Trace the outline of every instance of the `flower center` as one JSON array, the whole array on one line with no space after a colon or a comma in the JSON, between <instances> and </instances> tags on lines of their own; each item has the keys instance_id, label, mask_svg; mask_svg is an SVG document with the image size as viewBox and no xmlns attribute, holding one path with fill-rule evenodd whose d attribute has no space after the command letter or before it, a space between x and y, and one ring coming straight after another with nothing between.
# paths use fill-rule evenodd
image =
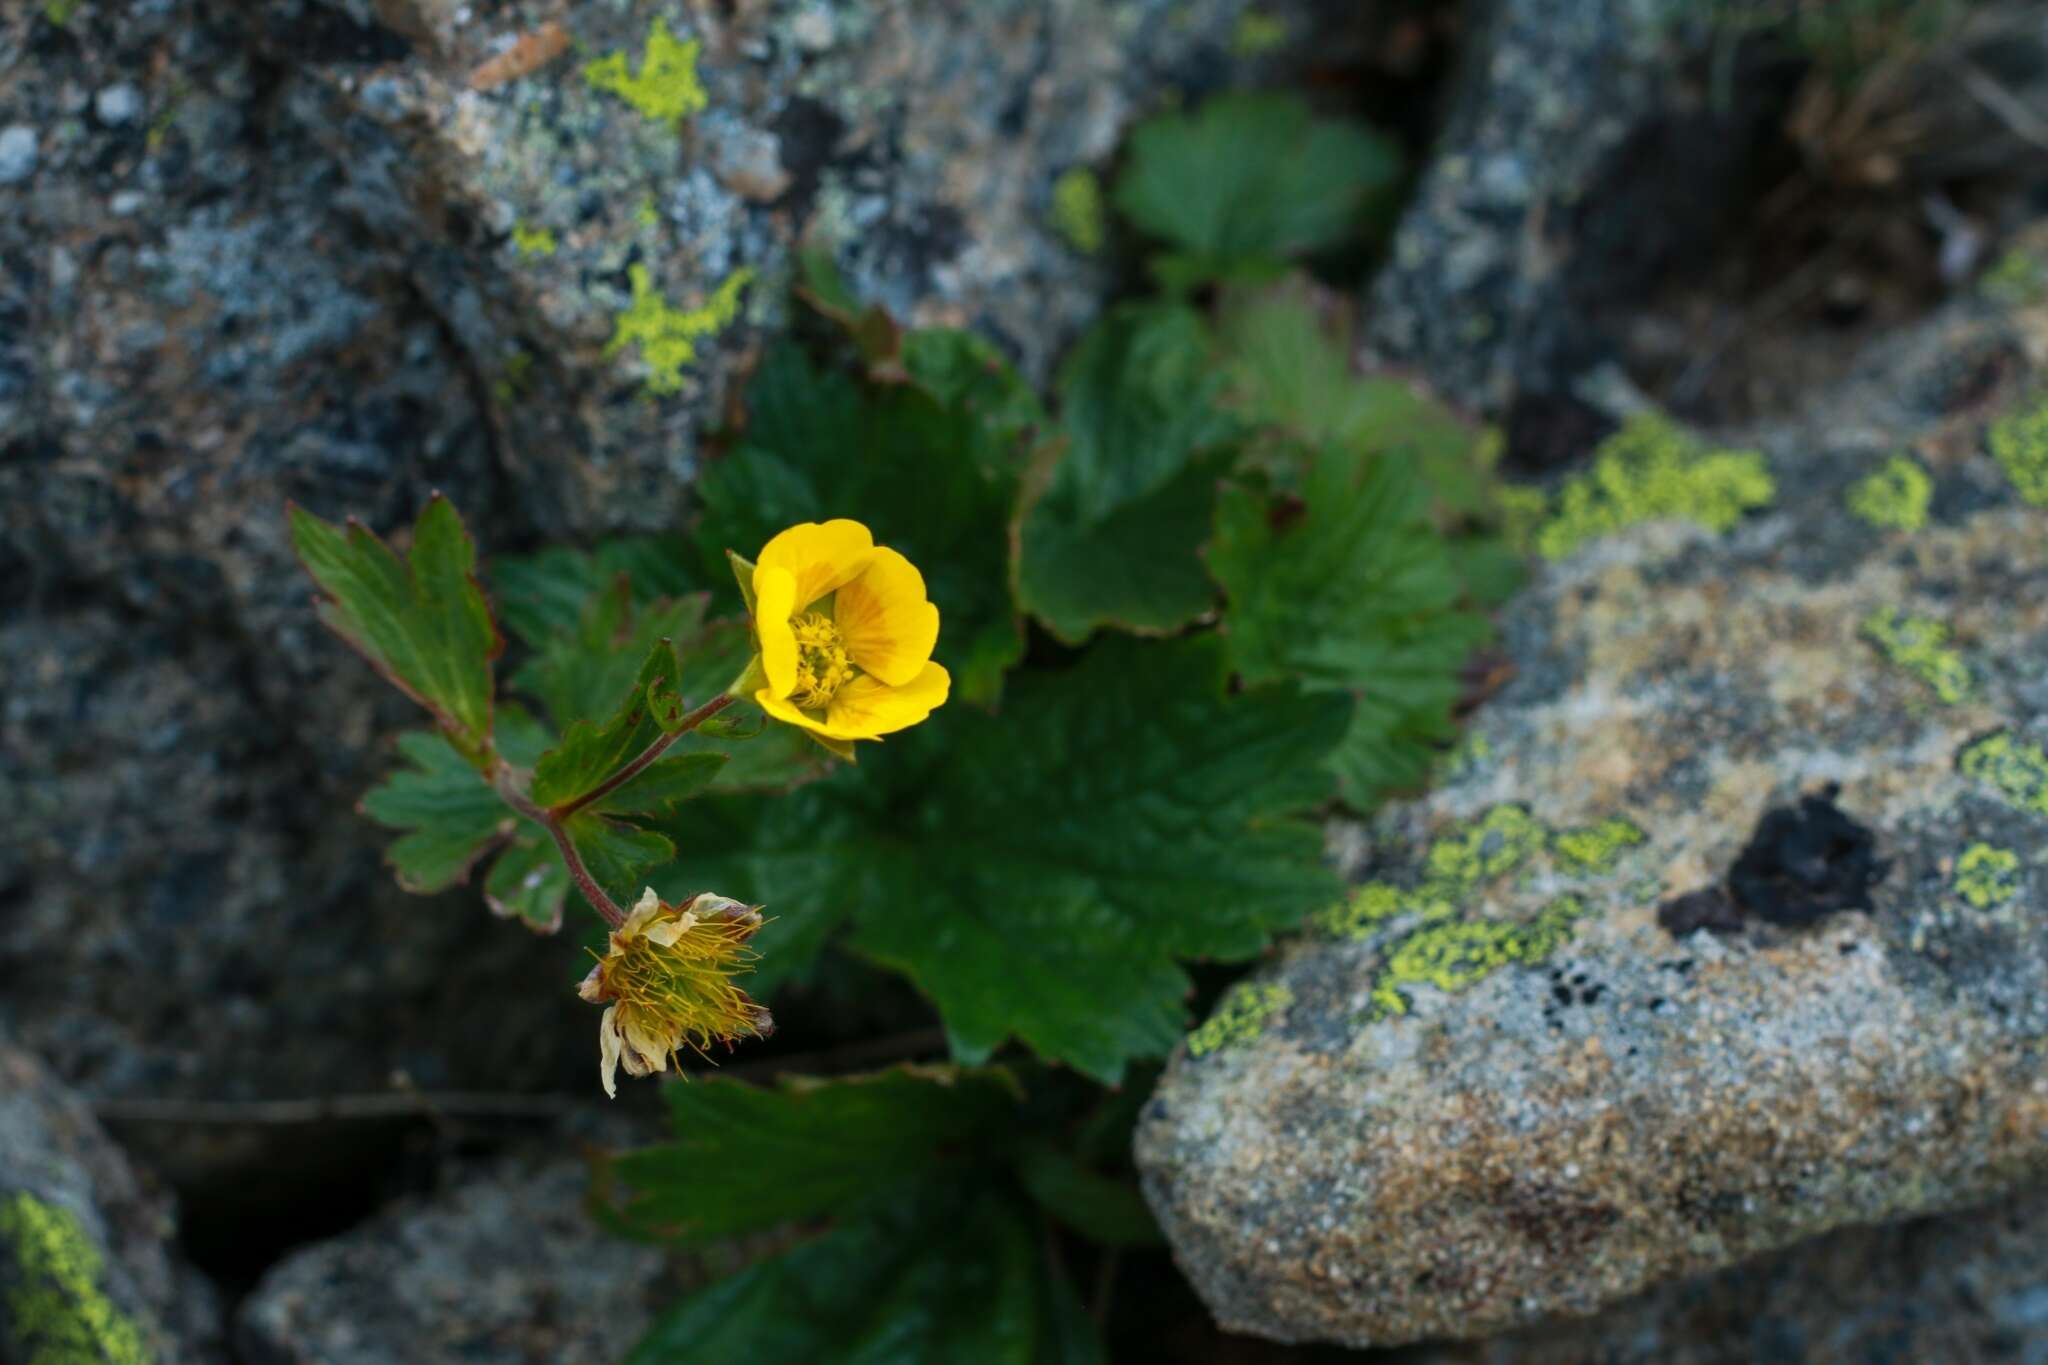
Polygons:
<instances>
[{"instance_id":1,"label":"flower center","mask_svg":"<svg viewBox=\"0 0 2048 1365\"><path fill-rule=\"evenodd\" d=\"M797 707L814 710L825 708L843 686L858 675L836 623L820 613L808 612L792 621L798 652L797 677L790 699Z\"/></svg>"}]
</instances>

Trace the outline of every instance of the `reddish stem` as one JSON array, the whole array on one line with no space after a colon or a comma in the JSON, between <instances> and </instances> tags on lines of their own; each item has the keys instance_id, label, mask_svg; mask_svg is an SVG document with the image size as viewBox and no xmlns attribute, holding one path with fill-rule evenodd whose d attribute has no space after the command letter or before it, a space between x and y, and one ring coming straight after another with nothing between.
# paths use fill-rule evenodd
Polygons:
<instances>
[{"instance_id":1,"label":"reddish stem","mask_svg":"<svg viewBox=\"0 0 2048 1365\"><path fill-rule=\"evenodd\" d=\"M634 778L655 761L678 739L735 702L731 695L720 695L686 715L675 729L659 737L640 754L592 790L552 808L551 813L559 819L565 819L610 793Z\"/></svg>"}]
</instances>

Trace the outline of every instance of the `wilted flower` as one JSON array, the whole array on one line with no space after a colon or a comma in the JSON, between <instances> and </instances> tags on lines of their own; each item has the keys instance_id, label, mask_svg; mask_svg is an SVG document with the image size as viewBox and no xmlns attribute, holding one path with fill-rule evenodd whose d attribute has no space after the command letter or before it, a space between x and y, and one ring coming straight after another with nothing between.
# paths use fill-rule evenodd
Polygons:
<instances>
[{"instance_id":1,"label":"wilted flower","mask_svg":"<svg viewBox=\"0 0 2048 1365\"><path fill-rule=\"evenodd\" d=\"M923 576L900 552L875 545L868 527L850 519L796 525L771 538L754 564L735 559L751 595L759 650L759 684L751 696L773 717L801 727L844 752L849 741L878 738L920 722L946 700L951 682L947 670L930 658L940 629L938 609L927 599Z\"/></svg>"},{"instance_id":2,"label":"wilted flower","mask_svg":"<svg viewBox=\"0 0 2048 1365\"><path fill-rule=\"evenodd\" d=\"M609 947L580 985L579 996L593 1003L609 1003L600 1023L601 1077L606 1094L615 1096L615 1075L622 1062L628 1075L641 1076L662 1071L684 1046L702 1055L713 1041L731 1043L745 1036L767 1037L774 1031L771 1015L731 981L754 956L745 945L763 921L758 909L718 895L700 894L681 906L666 905L648 888L623 924L610 934Z\"/></svg>"}]
</instances>

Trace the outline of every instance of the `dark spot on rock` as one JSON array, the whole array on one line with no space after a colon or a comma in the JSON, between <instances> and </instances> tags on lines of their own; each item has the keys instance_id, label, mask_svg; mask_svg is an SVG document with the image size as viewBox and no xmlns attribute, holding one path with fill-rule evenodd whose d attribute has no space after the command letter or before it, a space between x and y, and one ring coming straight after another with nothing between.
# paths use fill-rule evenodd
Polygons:
<instances>
[{"instance_id":1,"label":"dark spot on rock","mask_svg":"<svg viewBox=\"0 0 2048 1365\"><path fill-rule=\"evenodd\" d=\"M1589 1006L1598 1003L1604 992L1605 986L1596 983L1583 989L1580 993L1579 999L1581 1004Z\"/></svg>"},{"instance_id":2,"label":"dark spot on rock","mask_svg":"<svg viewBox=\"0 0 2048 1365\"><path fill-rule=\"evenodd\" d=\"M1729 874L1729 889L1741 909L1777 924L1807 924L1837 910L1872 910L1869 889L1884 876L1889 864L1877 858L1875 835L1834 805L1840 787L1830 783L1820 794L1802 797L1798 808L1780 807L1767 812Z\"/></svg>"},{"instance_id":3,"label":"dark spot on rock","mask_svg":"<svg viewBox=\"0 0 2048 1365\"><path fill-rule=\"evenodd\" d=\"M1701 928L1717 932L1734 932L1742 927L1742 913L1720 886L1710 886L1664 901L1657 909L1658 924L1674 937L1684 937ZM1683 972L1693 965L1688 961L1680 965L1664 964L1673 970Z\"/></svg>"},{"instance_id":4,"label":"dark spot on rock","mask_svg":"<svg viewBox=\"0 0 2048 1365\"><path fill-rule=\"evenodd\" d=\"M1533 474L1547 472L1567 465L1593 449L1599 442L1618 428L1613 420L1573 395L1528 393L1517 397L1505 420L1505 462L1509 470Z\"/></svg>"},{"instance_id":5,"label":"dark spot on rock","mask_svg":"<svg viewBox=\"0 0 2048 1365\"><path fill-rule=\"evenodd\" d=\"M326 6L304 6L288 21L275 24L268 34L285 56L305 65L347 64L379 64L399 61L409 55L412 46L402 34L378 24L359 22L345 10Z\"/></svg>"},{"instance_id":6,"label":"dark spot on rock","mask_svg":"<svg viewBox=\"0 0 2048 1365\"><path fill-rule=\"evenodd\" d=\"M1552 987L1552 994L1557 1003L1561 1005L1569 1005L1573 998L1571 989L1567 985L1560 984Z\"/></svg>"},{"instance_id":7,"label":"dark spot on rock","mask_svg":"<svg viewBox=\"0 0 2048 1365\"><path fill-rule=\"evenodd\" d=\"M1529 1241L1553 1256L1579 1252L1594 1242L1620 1218L1617 1210L1606 1201L1590 1200L1547 1185L1506 1186L1497 1193L1507 1224Z\"/></svg>"},{"instance_id":8,"label":"dark spot on rock","mask_svg":"<svg viewBox=\"0 0 2048 1365\"><path fill-rule=\"evenodd\" d=\"M800 96L791 100L771 126L778 140L780 161L791 182L775 206L791 208L799 218L806 212L817 191L824 167L831 161L846 130L846 122L826 104L809 97Z\"/></svg>"}]
</instances>

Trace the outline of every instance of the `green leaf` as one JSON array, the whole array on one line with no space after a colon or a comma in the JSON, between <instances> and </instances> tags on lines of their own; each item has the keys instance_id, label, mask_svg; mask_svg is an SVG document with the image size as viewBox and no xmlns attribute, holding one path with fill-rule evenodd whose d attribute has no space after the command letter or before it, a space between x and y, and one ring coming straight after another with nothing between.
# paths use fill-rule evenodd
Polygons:
<instances>
[{"instance_id":1,"label":"green leaf","mask_svg":"<svg viewBox=\"0 0 2048 1365\"><path fill-rule=\"evenodd\" d=\"M1026 673L1013 681L1000 718L958 707L864 755L862 767L774 802L702 802L692 805L682 861L657 886L715 886L792 922L777 941L772 922L755 942L771 971L778 956L819 943L849 913L858 950L909 975L939 1006L958 1058L977 1063L1009 1036L1112 1084L1131 1058L1166 1053L1181 1036L1187 980L1175 958L1250 958L1279 929L1330 899L1337 883L1321 864L1321 837L1311 823L1283 818L1325 799L1331 783L1319 765L1345 732L1350 705L1338 697L1307 698L1284 686L1226 697L1221 643L1200 638L1166 643L1109 639L1060 673Z\"/></svg>"},{"instance_id":2,"label":"green leaf","mask_svg":"<svg viewBox=\"0 0 2048 1365\"><path fill-rule=\"evenodd\" d=\"M522 826L529 832L506 848L493 863L485 882L485 901L494 915L519 920L540 933L553 933L560 929L571 879L551 839L528 823Z\"/></svg>"},{"instance_id":3,"label":"green leaf","mask_svg":"<svg viewBox=\"0 0 2048 1365\"><path fill-rule=\"evenodd\" d=\"M614 1215L627 1231L701 1244L794 1220L840 1214L966 1164L997 1161L1004 1132L1014 1122L1022 1091L1009 1073L999 1068L901 1066L887 1071L832 1080L785 1078L774 1090L716 1078L667 1088L675 1140L616 1158L610 1169L633 1193Z\"/></svg>"},{"instance_id":4,"label":"green leaf","mask_svg":"<svg viewBox=\"0 0 2048 1365\"><path fill-rule=\"evenodd\" d=\"M1022 656L1022 637L1006 587L1005 557L1016 479L988 451L992 426L970 404L943 404L919 385L866 386L840 373L819 371L792 345L773 348L748 390L749 422L741 448L706 466L697 487L706 509L697 536L707 571L723 574L727 549L752 557L775 534L799 522L845 517L866 523L878 542L896 548L920 569L943 621L936 656L952 672L957 697L986 701L996 696L1003 671Z\"/></svg>"},{"instance_id":5,"label":"green leaf","mask_svg":"<svg viewBox=\"0 0 2048 1365\"><path fill-rule=\"evenodd\" d=\"M626 906L634 902L648 883L649 872L673 860L676 846L663 835L615 821L586 808L563 823L591 878L615 900Z\"/></svg>"},{"instance_id":6,"label":"green leaf","mask_svg":"<svg viewBox=\"0 0 2048 1365\"><path fill-rule=\"evenodd\" d=\"M673 757L718 753L728 760L713 778L712 790L723 792L781 792L818 777L825 768L820 754L794 727L766 722L750 701L743 710L752 723L742 732L687 733L668 750ZM743 621L719 620L706 623L693 635L678 641L681 669L678 687L682 697L697 705L725 692L755 653L751 628ZM719 719L734 717L737 725L741 710L728 710Z\"/></svg>"},{"instance_id":7,"label":"green leaf","mask_svg":"<svg viewBox=\"0 0 2048 1365\"><path fill-rule=\"evenodd\" d=\"M610 813L634 815L671 815L681 803L699 795L715 779L727 760L721 752L665 755L594 804L595 808Z\"/></svg>"},{"instance_id":8,"label":"green leaf","mask_svg":"<svg viewBox=\"0 0 2048 1365\"><path fill-rule=\"evenodd\" d=\"M408 766L401 766L362 799L361 812L382 826L410 831L391 844L385 855L403 889L420 894L434 893L465 881L476 862L520 821L442 732L414 731L398 735L397 746Z\"/></svg>"},{"instance_id":9,"label":"green leaf","mask_svg":"<svg viewBox=\"0 0 2048 1365\"><path fill-rule=\"evenodd\" d=\"M664 535L613 538L586 552L556 545L530 555L493 559L490 575L500 613L508 629L536 648L544 647L556 632L576 629L594 595L625 580L635 606L648 606L665 599L684 598L714 586L702 577L692 544L680 536Z\"/></svg>"},{"instance_id":10,"label":"green leaf","mask_svg":"<svg viewBox=\"0 0 2048 1365\"><path fill-rule=\"evenodd\" d=\"M960 1365L1101 1365L1106 1356L1072 1288L1049 1261L1028 1211L1006 1189L938 1189L880 1206L869 1216L697 1292L663 1317L628 1358L628 1365L816 1365Z\"/></svg>"},{"instance_id":11,"label":"green leaf","mask_svg":"<svg viewBox=\"0 0 2048 1365\"><path fill-rule=\"evenodd\" d=\"M1215 484L1237 426L1216 407L1220 384L1211 366L1205 329L1193 311L1175 304L1118 308L1095 326L1063 364L1060 383L1065 446L1039 494L1023 511L1016 572L1019 602L1063 639L1077 643L1105 624L1161 633L1185 625L1212 607L1216 595L1199 556L1210 530Z\"/></svg>"},{"instance_id":12,"label":"green leaf","mask_svg":"<svg viewBox=\"0 0 2048 1365\"><path fill-rule=\"evenodd\" d=\"M476 550L451 503L436 493L416 520L409 557L402 561L364 526L351 519L342 530L294 505L288 511L294 548L323 594L314 604L320 619L390 681L432 713L457 749L475 766L486 766L491 739L493 689L491 663L503 646L475 575Z\"/></svg>"},{"instance_id":13,"label":"green leaf","mask_svg":"<svg viewBox=\"0 0 2048 1365\"><path fill-rule=\"evenodd\" d=\"M595 789L657 740L663 732L649 699L649 689L664 683L673 686L678 670L672 644L658 639L647 648L636 679L619 699L611 716L601 725L580 719L569 726L560 745L542 756L534 772L529 794L536 804L554 809Z\"/></svg>"},{"instance_id":14,"label":"green leaf","mask_svg":"<svg viewBox=\"0 0 2048 1365\"><path fill-rule=\"evenodd\" d=\"M1450 710L1460 691L1459 670L1489 635L1485 620L1459 607L1464 590L1455 560L1427 519L1427 493L1408 466L1327 446L1307 471L1301 492L1305 508L1282 516L1262 489L1239 486L1222 494L1211 563L1229 598L1224 625L1234 667L1250 683L1297 677L1310 690L1342 692L1358 698L1349 731L1331 760L1346 800L1363 809L1387 791L1411 785L1425 775L1439 744L1456 736Z\"/></svg>"},{"instance_id":15,"label":"green leaf","mask_svg":"<svg viewBox=\"0 0 2048 1365\"><path fill-rule=\"evenodd\" d=\"M1178 248L1169 273L1177 283L1242 277L1264 265L1339 242L1359 221L1371 194L1392 186L1401 164L1393 142L1356 125L1313 119L1304 100L1285 94L1228 94L1209 100L1197 112L1160 115L1140 126L1130 137L1129 164L1116 186L1115 203L1138 226Z\"/></svg>"},{"instance_id":16,"label":"green leaf","mask_svg":"<svg viewBox=\"0 0 2048 1365\"><path fill-rule=\"evenodd\" d=\"M1040 1141L1027 1144L1020 1155L1018 1173L1029 1193L1053 1218L1094 1241L1111 1246L1150 1246L1162 1244L1162 1235L1147 1205L1134 1185L1094 1172L1054 1145Z\"/></svg>"},{"instance_id":17,"label":"green leaf","mask_svg":"<svg viewBox=\"0 0 2048 1365\"><path fill-rule=\"evenodd\" d=\"M912 331L904 337L900 362L907 377L943 405L965 411L977 419L976 425L983 438L972 448L977 460L991 477L1015 476L1020 471L1033 434L1047 426L1046 411L1038 396L994 346L976 333L953 329L933 328Z\"/></svg>"}]
</instances>

